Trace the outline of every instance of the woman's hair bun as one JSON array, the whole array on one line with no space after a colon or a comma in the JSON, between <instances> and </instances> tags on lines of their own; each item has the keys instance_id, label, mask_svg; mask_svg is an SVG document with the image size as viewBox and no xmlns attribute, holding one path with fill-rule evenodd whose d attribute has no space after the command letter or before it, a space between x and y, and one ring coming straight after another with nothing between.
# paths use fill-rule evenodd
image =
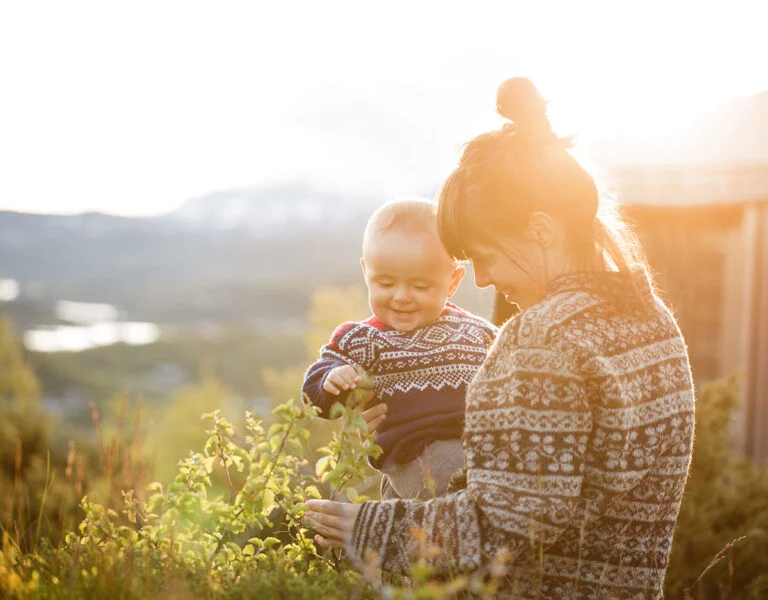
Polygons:
<instances>
[{"instance_id":1,"label":"woman's hair bun","mask_svg":"<svg viewBox=\"0 0 768 600\"><path fill-rule=\"evenodd\" d=\"M529 79L521 77L515 77L505 81L499 86L497 94L497 110L500 115L509 120L524 126L532 122L539 122L546 117L547 104Z\"/></svg>"},{"instance_id":2,"label":"woman's hair bun","mask_svg":"<svg viewBox=\"0 0 768 600\"><path fill-rule=\"evenodd\" d=\"M517 77L506 80L499 86L497 94L497 110L500 115L513 122L505 125L502 130L516 134L517 139L539 144L548 144L559 143L564 148L569 148L571 144L571 138L559 139L552 129L547 114L547 103L530 80L522 77Z\"/></svg>"}]
</instances>

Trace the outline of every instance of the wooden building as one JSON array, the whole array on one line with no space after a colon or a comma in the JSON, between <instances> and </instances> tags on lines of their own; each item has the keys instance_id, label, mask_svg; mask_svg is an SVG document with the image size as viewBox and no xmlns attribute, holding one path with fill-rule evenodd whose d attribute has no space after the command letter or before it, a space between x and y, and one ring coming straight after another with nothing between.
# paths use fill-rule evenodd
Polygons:
<instances>
[{"instance_id":1,"label":"wooden building","mask_svg":"<svg viewBox=\"0 0 768 600\"><path fill-rule=\"evenodd\" d=\"M742 407L736 418L736 442L746 455L760 463L768 459L768 164L729 167L693 166L626 168L614 174L620 199L642 242L661 294L674 311L687 342L695 379L698 384L737 371L742 373Z\"/></svg>"}]
</instances>

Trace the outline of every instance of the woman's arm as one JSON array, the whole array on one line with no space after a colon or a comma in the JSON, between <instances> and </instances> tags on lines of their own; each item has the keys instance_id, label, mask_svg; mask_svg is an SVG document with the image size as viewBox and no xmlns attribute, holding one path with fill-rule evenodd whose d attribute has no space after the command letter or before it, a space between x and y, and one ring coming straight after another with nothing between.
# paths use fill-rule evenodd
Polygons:
<instances>
[{"instance_id":1,"label":"woman's arm","mask_svg":"<svg viewBox=\"0 0 768 600\"><path fill-rule=\"evenodd\" d=\"M320 531L327 538L349 539L350 555L364 561L374 558L386 570L407 573L413 560L421 554L426 562L441 571L471 571L482 567L504 550L512 561L527 549L551 545L586 506L580 498L587 444L592 422L583 380L563 353L545 349L507 349L506 354L489 361L470 388L465 435L468 465L466 489L425 502L396 500L364 503L352 526L346 521L349 533ZM316 500L319 509L310 507L309 517L316 523L319 511L331 510L331 505ZM440 548L440 553L430 552L431 548Z\"/></svg>"}]
</instances>

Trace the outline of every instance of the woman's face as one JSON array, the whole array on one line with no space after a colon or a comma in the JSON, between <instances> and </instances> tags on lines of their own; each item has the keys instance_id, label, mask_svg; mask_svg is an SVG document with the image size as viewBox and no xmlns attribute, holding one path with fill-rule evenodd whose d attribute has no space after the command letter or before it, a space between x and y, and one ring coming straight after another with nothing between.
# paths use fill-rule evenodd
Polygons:
<instances>
[{"instance_id":1,"label":"woman's face","mask_svg":"<svg viewBox=\"0 0 768 600\"><path fill-rule=\"evenodd\" d=\"M473 267L476 285L481 288L491 285L511 303L515 303L523 310L537 303L543 298L547 284L545 255L542 246L533 240L515 239L482 243L474 243L469 249L469 257Z\"/></svg>"}]
</instances>

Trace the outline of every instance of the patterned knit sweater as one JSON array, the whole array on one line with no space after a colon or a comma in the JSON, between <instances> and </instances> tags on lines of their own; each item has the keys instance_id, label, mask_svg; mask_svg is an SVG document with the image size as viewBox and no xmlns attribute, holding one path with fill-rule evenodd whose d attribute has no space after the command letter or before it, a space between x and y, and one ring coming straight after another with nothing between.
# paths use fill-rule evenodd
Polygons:
<instances>
[{"instance_id":1,"label":"patterned knit sweater","mask_svg":"<svg viewBox=\"0 0 768 600\"><path fill-rule=\"evenodd\" d=\"M382 456L370 463L379 470L389 458L398 463L406 463L420 456L427 444L437 440L460 439L463 430L466 388L485 359L496 335L496 328L488 322L448 302L442 315L435 321L409 332L399 332L373 317L361 322L348 322L338 327L328 344L321 349L320 359L308 369L302 389L312 403L320 407L326 417L335 402L346 402L347 393L336 396L323 391L323 382L333 368L343 365L361 366L373 378L377 400L388 404L387 416L379 427L376 443L383 448Z\"/></svg>"},{"instance_id":2,"label":"patterned knit sweater","mask_svg":"<svg viewBox=\"0 0 768 600\"><path fill-rule=\"evenodd\" d=\"M351 556L366 561L375 558L383 569L407 574L410 562L424 546L442 549L438 556L427 553L425 560L444 574L483 570L501 561L505 568L498 593L500 597L563 599L622 598L660 598L674 530L691 457L694 420L694 395L686 347L673 317L651 291L643 272L633 274L645 302L633 303L628 277L614 273L593 276L578 274L561 277L551 285L545 299L508 322L468 390L464 446L467 467L465 488L427 502L397 500L364 503L354 526Z\"/></svg>"}]
</instances>

